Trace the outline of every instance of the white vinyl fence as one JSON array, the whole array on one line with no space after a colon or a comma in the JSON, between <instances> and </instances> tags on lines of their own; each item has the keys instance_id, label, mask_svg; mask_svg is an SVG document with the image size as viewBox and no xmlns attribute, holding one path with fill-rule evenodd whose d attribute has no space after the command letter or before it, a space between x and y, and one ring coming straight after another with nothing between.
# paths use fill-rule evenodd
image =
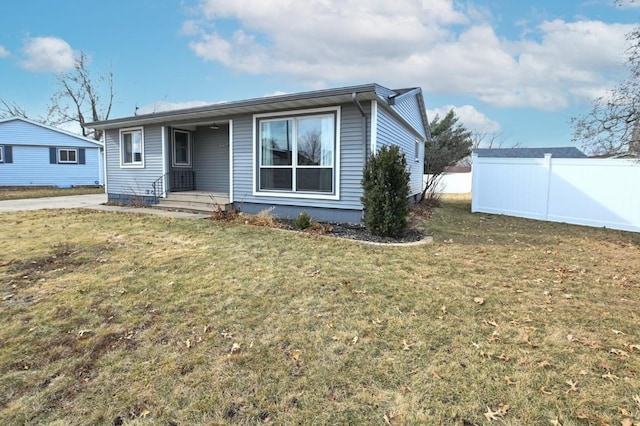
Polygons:
<instances>
[{"instance_id":1,"label":"white vinyl fence","mask_svg":"<svg viewBox=\"0 0 640 426\"><path fill-rule=\"evenodd\" d=\"M449 194L466 193L470 193L472 185L472 172L466 172L462 173L443 173L437 192ZM426 185L427 178L431 175L424 175L423 185Z\"/></svg>"},{"instance_id":2,"label":"white vinyl fence","mask_svg":"<svg viewBox=\"0 0 640 426\"><path fill-rule=\"evenodd\" d=\"M543 159L487 158L473 157L472 211L508 215L543 220L640 232L640 163L632 160L616 159L555 159L548 155Z\"/></svg>"}]
</instances>

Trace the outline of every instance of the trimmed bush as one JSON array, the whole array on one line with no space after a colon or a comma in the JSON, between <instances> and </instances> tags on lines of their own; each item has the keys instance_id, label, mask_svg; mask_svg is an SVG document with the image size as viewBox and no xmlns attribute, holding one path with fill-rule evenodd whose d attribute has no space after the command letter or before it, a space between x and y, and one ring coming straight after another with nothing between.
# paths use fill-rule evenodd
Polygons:
<instances>
[{"instance_id":1,"label":"trimmed bush","mask_svg":"<svg viewBox=\"0 0 640 426\"><path fill-rule=\"evenodd\" d=\"M410 175L407 169L407 164L405 156L397 145L389 147L383 146L377 154L371 156L364 168L362 181L363 193L361 200L365 208L364 217L365 226L374 234L382 236L399 237L406 231L408 225L407 218L409 211L409 190Z\"/></svg>"},{"instance_id":2,"label":"trimmed bush","mask_svg":"<svg viewBox=\"0 0 640 426\"><path fill-rule=\"evenodd\" d=\"M303 230L309 228L311 225L311 218L307 212L301 211L297 217L294 222L296 227L299 229Z\"/></svg>"}]
</instances>

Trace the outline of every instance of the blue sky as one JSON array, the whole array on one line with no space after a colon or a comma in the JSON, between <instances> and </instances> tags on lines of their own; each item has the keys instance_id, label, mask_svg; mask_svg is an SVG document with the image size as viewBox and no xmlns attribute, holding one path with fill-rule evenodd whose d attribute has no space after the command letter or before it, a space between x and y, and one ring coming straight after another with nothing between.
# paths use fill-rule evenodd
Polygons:
<instances>
[{"instance_id":1,"label":"blue sky","mask_svg":"<svg viewBox=\"0 0 640 426\"><path fill-rule=\"evenodd\" d=\"M56 83L51 73L67 70L80 50L88 54L93 72L113 71L116 96L111 118L133 115L136 106L147 112L284 93L375 82L391 88L421 86L430 117L454 107L466 127L504 141L505 145L519 143L523 146L571 146L570 117L588 110L591 98L604 94L626 75L624 63L625 35L640 19L640 2L628 2L616 7L611 0L391 0L146 0L78 1L25 0L4 2L0 9L0 98L20 105L32 116L43 115Z\"/></svg>"}]
</instances>

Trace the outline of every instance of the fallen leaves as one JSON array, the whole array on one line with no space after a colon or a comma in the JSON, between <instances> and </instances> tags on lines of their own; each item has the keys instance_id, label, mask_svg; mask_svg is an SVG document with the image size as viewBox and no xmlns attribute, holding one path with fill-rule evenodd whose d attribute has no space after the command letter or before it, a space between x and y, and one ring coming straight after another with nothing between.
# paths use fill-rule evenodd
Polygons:
<instances>
[{"instance_id":1,"label":"fallen leaves","mask_svg":"<svg viewBox=\"0 0 640 426\"><path fill-rule=\"evenodd\" d=\"M577 389L578 383L577 381L568 380L565 382L569 387L570 385L570 389L566 390L565 393L574 392L578 392L578 387Z\"/></svg>"},{"instance_id":2,"label":"fallen leaves","mask_svg":"<svg viewBox=\"0 0 640 426\"><path fill-rule=\"evenodd\" d=\"M488 411L483 414L487 420L498 420L504 417L508 412L510 408L509 405L502 405L495 411L494 411L488 406L487 405L487 410Z\"/></svg>"},{"instance_id":3,"label":"fallen leaves","mask_svg":"<svg viewBox=\"0 0 640 426\"><path fill-rule=\"evenodd\" d=\"M622 357L629 357L629 354L625 351L619 349L613 348L611 348L608 352Z\"/></svg>"}]
</instances>

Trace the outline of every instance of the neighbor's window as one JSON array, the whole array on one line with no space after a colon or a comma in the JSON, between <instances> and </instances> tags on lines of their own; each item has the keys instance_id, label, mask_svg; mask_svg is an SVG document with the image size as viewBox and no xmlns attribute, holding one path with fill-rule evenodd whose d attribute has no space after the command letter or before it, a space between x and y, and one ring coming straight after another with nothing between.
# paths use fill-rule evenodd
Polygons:
<instances>
[{"instance_id":1,"label":"neighbor's window","mask_svg":"<svg viewBox=\"0 0 640 426\"><path fill-rule=\"evenodd\" d=\"M277 191L321 193L332 193L334 189L334 164L336 140L335 122L336 118L335 114L324 114L320 115L267 119L259 120L258 134L260 156L259 165L259 191Z\"/></svg>"},{"instance_id":2,"label":"neighbor's window","mask_svg":"<svg viewBox=\"0 0 640 426\"><path fill-rule=\"evenodd\" d=\"M129 129L121 130L120 134L121 152L121 164L124 166L143 166L143 132L141 127L137 129Z\"/></svg>"},{"instance_id":3,"label":"neighbor's window","mask_svg":"<svg viewBox=\"0 0 640 426\"><path fill-rule=\"evenodd\" d=\"M191 142L190 133L186 131L174 130L173 137L173 165L179 167L187 167L191 166Z\"/></svg>"},{"instance_id":4,"label":"neighbor's window","mask_svg":"<svg viewBox=\"0 0 640 426\"><path fill-rule=\"evenodd\" d=\"M78 161L77 153L77 149L63 148L59 148L58 151L58 163L77 163Z\"/></svg>"}]
</instances>

